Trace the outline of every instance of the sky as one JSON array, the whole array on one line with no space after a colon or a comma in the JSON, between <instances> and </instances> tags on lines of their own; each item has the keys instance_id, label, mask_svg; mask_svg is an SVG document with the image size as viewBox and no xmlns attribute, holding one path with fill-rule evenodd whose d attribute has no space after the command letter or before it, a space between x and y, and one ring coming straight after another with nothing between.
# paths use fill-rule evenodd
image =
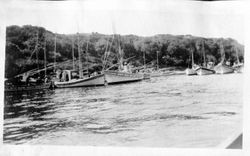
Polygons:
<instances>
[{"instance_id":1,"label":"sky","mask_svg":"<svg viewBox=\"0 0 250 156\"><path fill-rule=\"evenodd\" d=\"M53 32L67 34L79 32L82 33L87 33L96 32L106 34L118 33L119 34L133 34L143 36L150 36L158 34L164 34L183 35L190 34L195 36L233 38L237 40L241 43L244 43L244 5L240 3L227 1L219 2L207 2L171 0L101 0L67 1L52 2L46 1L12 1L5 3L4 20L6 26L13 25L33 25L42 26Z\"/></svg>"}]
</instances>

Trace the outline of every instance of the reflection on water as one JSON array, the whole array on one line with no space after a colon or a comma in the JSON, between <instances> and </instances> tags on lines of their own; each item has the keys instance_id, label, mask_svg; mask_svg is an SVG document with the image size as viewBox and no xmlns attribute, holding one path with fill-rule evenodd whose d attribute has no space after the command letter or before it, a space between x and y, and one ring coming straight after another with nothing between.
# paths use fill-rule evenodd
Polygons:
<instances>
[{"instance_id":1,"label":"reflection on water","mask_svg":"<svg viewBox=\"0 0 250 156\"><path fill-rule=\"evenodd\" d=\"M29 92L20 94L5 94L4 121L4 143L17 144L35 144L100 145L136 146L177 147L215 147L228 137L233 133L242 127L242 91L243 75L239 74L232 74L230 75L192 76L174 76L153 78L150 80L134 83L91 88L79 88L59 89L52 91Z\"/></svg>"}]
</instances>

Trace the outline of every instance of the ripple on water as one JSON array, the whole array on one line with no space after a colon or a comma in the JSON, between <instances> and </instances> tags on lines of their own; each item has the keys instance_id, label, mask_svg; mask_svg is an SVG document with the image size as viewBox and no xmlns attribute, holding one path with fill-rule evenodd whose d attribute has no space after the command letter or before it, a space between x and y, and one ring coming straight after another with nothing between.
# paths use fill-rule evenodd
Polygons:
<instances>
[{"instance_id":1,"label":"ripple on water","mask_svg":"<svg viewBox=\"0 0 250 156\"><path fill-rule=\"evenodd\" d=\"M203 113L206 114L212 114L224 116L230 116L238 114L234 112L209 112L207 113Z\"/></svg>"},{"instance_id":2,"label":"ripple on water","mask_svg":"<svg viewBox=\"0 0 250 156\"><path fill-rule=\"evenodd\" d=\"M219 76L216 75L207 77L198 77L174 76L154 78L148 81L103 87L85 88L78 88L60 89L48 92L26 93L15 95L6 95L4 106L4 143L19 144L27 143L42 144L58 142L63 145L65 137L80 144L85 144L84 140L90 145L104 145L105 142L121 145L128 145L132 142L138 146L142 143L148 143L153 146L182 146L180 145L188 146L201 145L209 139L218 144L221 138L226 138L234 127L241 127L242 103L242 77L238 75ZM227 131L217 134L222 126ZM175 136L176 131L184 135ZM225 125L223 119L228 119ZM71 137L73 132L76 137ZM196 133L200 131L203 133Z\"/></svg>"}]
</instances>

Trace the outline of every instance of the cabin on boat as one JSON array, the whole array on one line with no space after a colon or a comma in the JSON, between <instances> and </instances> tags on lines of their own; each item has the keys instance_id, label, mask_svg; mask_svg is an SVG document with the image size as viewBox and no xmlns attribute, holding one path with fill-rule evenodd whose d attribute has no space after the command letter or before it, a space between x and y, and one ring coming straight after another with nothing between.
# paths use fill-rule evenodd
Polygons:
<instances>
[{"instance_id":1,"label":"cabin on boat","mask_svg":"<svg viewBox=\"0 0 250 156\"><path fill-rule=\"evenodd\" d=\"M132 65L130 63L124 62L120 69L121 72L130 73L132 73Z\"/></svg>"},{"instance_id":2,"label":"cabin on boat","mask_svg":"<svg viewBox=\"0 0 250 156\"><path fill-rule=\"evenodd\" d=\"M62 82L66 82L71 80L73 79L77 79L81 78L79 76L79 71L73 70L65 70L57 69L56 72L56 81Z\"/></svg>"}]
</instances>

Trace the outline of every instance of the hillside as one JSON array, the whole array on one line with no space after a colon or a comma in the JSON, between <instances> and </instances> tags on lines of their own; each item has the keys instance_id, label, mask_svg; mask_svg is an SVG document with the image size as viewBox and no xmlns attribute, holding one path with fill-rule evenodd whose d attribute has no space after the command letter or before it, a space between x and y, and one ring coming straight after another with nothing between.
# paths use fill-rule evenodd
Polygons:
<instances>
[{"instance_id":1,"label":"hillside","mask_svg":"<svg viewBox=\"0 0 250 156\"><path fill-rule=\"evenodd\" d=\"M192 50L194 54L195 63L200 64L203 62L202 45L204 45L204 49L206 53L206 60L215 62L216 65L221 59L221 52L224 51L225 59L232 63L237 60L237 52L239 57L240 61L244 61L244 46L240 44L235 40L230 38L205 38L188 35L180 35L160 34L148 37L144 37L133 35L108 35L96 33L86 34L56 34L44 28L28 25L22 26L22 27L13 25L6 28L6 52L5 73L5 77L9 78L29 70L36 68L43 68L45 64L47 65L52 64L56 59L57 67L69 69L73 69L73 57L72 48L74 52L74 57L75 67L77 70L78 59L78 44L81 53L81 61L85 70L88 66L92 71L97 70L101 70L103 63L105 50L111 51L108 58L109 65L115 64L117 62L118 44L121 43L121 47L124 52L124 59L130 58L128 61L135 66L142 66L144 53L145 52L146 64L156 64L157 50L159 57L159 66L164 67L171 66L186 67L191 64L190 55ZM56 36L56 53L54 52L55 46L55 34ZM77 39L79 35L79 45ZM46 62L44 61L46 57Z\"/></svg>"}]
</instances>

